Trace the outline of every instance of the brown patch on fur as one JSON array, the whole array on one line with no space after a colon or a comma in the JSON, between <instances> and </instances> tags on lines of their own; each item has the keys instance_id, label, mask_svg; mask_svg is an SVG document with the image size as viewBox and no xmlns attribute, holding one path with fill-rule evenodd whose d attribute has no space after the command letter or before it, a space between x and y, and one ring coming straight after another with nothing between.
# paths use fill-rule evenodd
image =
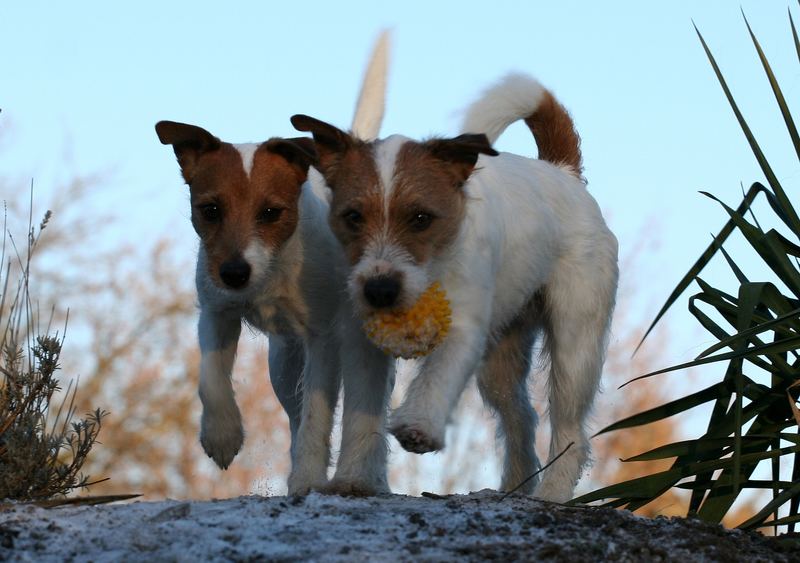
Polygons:
<instances>
[{"instance_id":1,"label":"brown patch on fur","mask_svg":"<svg viewBox=\"0 0 800 563\"><path fill-rule=\"evenodd\" d=\"M417 263L425 263L438 254L454 240L460 229L466 210L466 197L461 187L475 166L459 159L455 161L445 161L435 155L446 140L436 140L424 143L408 142L399 150L395 164L395 177L389 205L389 234L394 243L408 251ZM417 232L413 226L414 218L421 213L433 215L429 228Z\"/></svg>"},{"instance_id":2,"label":"brown patch on fur","mask_svg":"<svg viewBox=\"0 0 800 563\"><path fill-rule=\"evenodd\" d=\"M358 143L331 161L334 165L323 168L326 183L333 191L329 220L332 231L343 246L351 264L355 264L363 253L367 244L382 227L384 202L371 144ZM356 232L348 226L348 221L345 215L353 211L359 213L365 220Z\"/></svg>"},{"instance_id":3,"label":"brown patch on fur","mask_svg":"<svg viewBox=\"0 0 800 563\"><path fill-rule=\"evenodd\" d=\"M357 151L365 147L367 143L328 123L303 114L298 114L291 117L291 122L297 130L312 133L314 140L315 150L318 157L318 166L325 176L336 175L336 169L341 164L347 164L342 162L343 157L353 149Z\"/></svg>"},{"instance_id":4,"label":"brown patch on fur","mask_svg":"<svg viewBox=\"0 0 800 563\"><path fill-rule=\"evenodd\" d=\"M248 244L256 237L275 253L292 236L298 224L298 203L301 186L307 176L302 164L289 162L286 157L273 152L275 142L283 147L284 140L272 140L259 146L254 155L253 164L249 178L244 169L240 152L230 143L221 143L218 149L203 153L193 165L190 186L192 210L192 223L207 253L209 274L219 282L219 267L223 262L241 256ZM209 220L203 216L203 207L215 205L220 215L219 220ZM281 209L276 221L264 221L264 214L267 209Z\"/></svg>"},{"instance_id":5,"label":"brown patch on fur","mask_svg":"<svg viewBox=\"0 0 800 563\"><path fill-rule=\"evenodd\" d=\"M294 115L291 122L298 130L312 132L319 160L317 165L333 193L330 220L332 230L345 249L351 264L357 263L371 242L387 235L388 241L407 250L418 264L426 262L454 239L458 232L465 213L465 196L460 188L472 172L480 154L497 155L484 134L466 134L450 139L434 139L422 143L409 141L400 148L395 163L393 186L382 186L375 162L374 143L366 143L327 123L305 115ZM424 229L414 219L422 214L434 218ZM390 201L386 204L384 190L390 194Z\"/></svg>"},{"instance_id":6,"label":"brown patch on fur","mask_svg":"<svg viewBox=\"0 0 800 563\"><path fill-rule=\"evenodd\" d=\"M297 130L312 133L318 158L316 165L333 193L329 218L331 229L344 248L351 264L355 264L363 254L366 246L381 229L384 205L382 191L373 152L374 144L356 138L335 126L307 115L299 114L292 116L291 121ZM349 219L354 213L359 217L358 225Z\"/></svg>"},{"instance_id":7,"label":"brown patch on fur","mask_svg":"<svg viewBox=\"0 0 800 563\"><path fill-rule=\"evenodd\" d=\"M276 154L269 148L269 143L265 143L256 151L250 177L250 222L256 217L255 227L260 237L266 246L274 251L278 250L295 231L299 220L299 199L302 185L306 179L308 167L288 162L284 156ZM277 221L273 223L258 220L258 214L269 208L284 210Z\"/></svg>"},{"instance_id":8,"label":"brown patch on fur","mask_svg":"<svg viewBox=\"0 0 800 563\"><path fill-rule=\"evenodd\" d=\"M573 121L566 109L559 103L549 91L545 91L544 96L536 111L530 116L526 118L525 122L532 132L538 147L539 159L544 160L557 164L566 164L573 168L576 175L580 177L582 173L582 158L580 148L580 137L575 129Z\"/></svg>"},{"instance_id":9,"label":"brown patch on fur","mask_svg":"<svg viewBox=\"0 0 800 563\"><path fill-rule=\"evenodd\" d=\"M395 163L395 171L388 204L384 201L384 187L381 186L374 155L374 144L367 144L352 138L341 146L347 147L341 152L332 152L320 160L320 167L333 193L330 222L333 231L344 247L351 264L357 263L369 243L386 234L392 243L405 249L417 263L425 263L453 241L457 235L465 213L466 199L461 187L472 172L479 154L496 154L483 135L466 135L452 139L435 139L422 143L409 141L400 148ZM415 218L421 214L433 216L430 226L422 230L414 228ZM348 225L347 214L353 211L360 215L362 222L357 230ZM318 143L321 156L328 151Z\"/></svg>"}]
</instances>

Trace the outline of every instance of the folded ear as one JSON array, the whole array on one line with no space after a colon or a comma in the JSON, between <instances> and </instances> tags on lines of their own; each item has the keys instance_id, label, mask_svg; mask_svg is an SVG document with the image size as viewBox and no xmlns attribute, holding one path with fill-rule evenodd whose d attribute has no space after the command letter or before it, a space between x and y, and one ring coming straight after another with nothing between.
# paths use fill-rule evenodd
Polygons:
<instances>
[{"instance_id":1,"label":"folded ear","mask_svg":"<svg viewBox=\"0 0 800 563\"><path fill-rule=\"evenodd\" d=\"M462 134L455 138L443 139L435 139L425 142L424 145L431 153L436 158L450 162L468 164L473 167L477 161L479 154L486 154L490 156L497 156L499 153L491 146L486 135L482 134Z\"/></svg>"},{"instance_id":2,"label":"folded ear","mask_svg":"<svg viewBox=\"0 0 800 563\"><path fill-rule=\"evenodd\" d=\"M318 164L324 175L329 167L333 164L350 148L355 144L352 136L332 125L306 115L298 114L291 117L291 123L297 130L312 133L318 157Z\"/></svg>"},{"instance_id":3,"label":"folded ear","mask_svg":"<svg viewBox=\"0 0 800 563\"><path fill-rule=\"evenodd\" d=\"M314 142L311 138L305 137L299 137L297 138L279 138L271 139L264 144L263 147L273 153L281 156L290 164L298 168L304 181L307 175L309 166L317 162L317 155Z\"/></svg>"},{"instance_id":4,"label":"folded ear","mask_svg":"<svg viewBox=\"0 0 800 563\"><path fill-rule=\"evenodd\" d=\"M193 125L169 121L160 121L155 126L156 132L162 144L168 144L172 145L182 171L183 176L186 182L190 182L199 157L204 153L216 150L220 147L220 140L204 129Z\"/></svg>"},{"instance_id":5,"label":"folded ear","mask_svg":"<svg viewBox=\"0 0 800 563\"><path fill-rule=\"evenodd\" d=\"M474 169L480 154L495 156L499 154L496 150L492 148L485 134L462 134L457 137L445 139L431 139L421 144L436 159L452 164L452 168L457 178L457 183L461 184L466 181Z\"/></svg>"}]
</instances>

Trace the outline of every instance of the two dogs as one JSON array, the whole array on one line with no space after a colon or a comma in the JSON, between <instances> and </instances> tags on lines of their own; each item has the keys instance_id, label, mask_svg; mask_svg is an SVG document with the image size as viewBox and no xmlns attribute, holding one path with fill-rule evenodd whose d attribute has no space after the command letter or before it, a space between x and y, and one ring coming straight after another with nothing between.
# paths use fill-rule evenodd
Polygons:
<instances>
[{"instance_id":1,"label":"two dogs","mask_svg":"<svg viewBox=\"0 0 800 563\"><path fill-rule=\"evenodd\" d=\"M242 446L241 423L230 385L230 370L242 319L270 334L270 369L274 387L290 418L293 438L289 493L303 493L313 488L340 493L371 494L387 491L385 427L394 363L364 338L359 319L376 311L410 307L431 283L440 282L450 300L453 321L447 338L423 360L402 404L387 424L404 449L420 453L443 449L446 421L473 372L485 402L497 414L506 452L501 488L515 488L540 467L533 445L537 418L528 398L527 380L536 343L549 360L550 458L566 450L565 455L522 490L544 499L562 502L570 498L589 453L585 424L600 378L617 281L617 243L583 181L578 137L568 114L547 90L532 79L512 75L471 106L459 137L419 142L397 135L373 142L306 115L293 116L294 126L313 135L313 147L304 139L274 139L255 147L230 146L195 128L162 122L157 128L162 141L173 145L192 193L193 223L201 238L197 281L201 304L200 341L203 352L200 392L204 407L201 438L205 450L223 468ZM490 144L510 123L523 119L530 127L539 149L539 160L495 151ZM336 475L329 484L326 479L332 415L341 376L344 385L343 438ZM302 394L294 392L296 381L302 382Z\"/></svg>"},{"instance_id":2,"label":"two dogs","mask_svg":"<svg viewBox=\"0 0 800 563\"><path fill-rule=\"evenodd\" d=\"M163 120L155 126L160 142L173 146L183 177L190 190L192 224L200 239L196 275L200 313L198 332L201 355L199 393L203 407L200 438L204 450L220 468L227 468L242 446L244 437L241 415L234 396L231 375L242 324L250 325L270 336L269 359L271 383L290 421L292 467L288 483L290 495L327 487L332 492L367 494L387 491L385 442L364 453L359 433L343 435L342 453L353 464L339 463L336 482L328 483L331 432L342 372L368 378L380 372L386 388L364 402L345 401L344 418L350 429L365 426L360 420L384 417L395 365L364 338L346 299L342 299L346 277L345 261L340 247L327 226L327 195L305 182L310 165L317 158L310 138L274 138L262 143L234 144L223 142L201 127ZM365 139L377 136L383 113L386 36L378 42L367 72L352 127ZM360 463L360 453L369 463Z\"/></svg>"}]
</instances>

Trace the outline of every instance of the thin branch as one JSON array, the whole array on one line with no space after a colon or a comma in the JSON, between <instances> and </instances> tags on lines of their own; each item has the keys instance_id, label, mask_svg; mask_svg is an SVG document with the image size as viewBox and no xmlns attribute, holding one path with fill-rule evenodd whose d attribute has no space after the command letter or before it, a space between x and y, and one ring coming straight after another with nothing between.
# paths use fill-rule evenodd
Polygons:
<instances>
[{"instance_id":1,"label":"thin branch","mask_svg":"<svg viewBox=\"0 0 800 563\"><path fill-rule=\"evenodd\" d=\"M503 500L520 489L532 479L542 472L547 469L551 466L569 450L574 444L574 442L570 442L564 450L551 460L544 466L525 479L518 485L514 488L503 495L500 500Z\"/></svg>"}]
</instances>

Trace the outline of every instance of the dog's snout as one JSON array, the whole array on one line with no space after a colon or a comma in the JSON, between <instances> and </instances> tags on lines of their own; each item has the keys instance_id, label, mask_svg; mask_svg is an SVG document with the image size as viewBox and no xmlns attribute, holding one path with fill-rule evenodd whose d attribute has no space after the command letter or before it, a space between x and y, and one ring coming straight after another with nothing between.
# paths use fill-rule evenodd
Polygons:
<instances>
[{"instance_id":1,"label":"dog's snout","mask_svg":"<svg viewBox=\"0 0 800 563\"><path fill-rule=\"evenodd\" d=\"M399 281L395 277L385 276L379 276L367 280L363 288L364 297L369 304L374 307L379 308L391 307L395 304L400 293L401 286Z\"/></svg>"},{"instance_id":2,"label":"dog's snout","mask_svg":"<svg viewBox=\"0 0 800 563\"><path fill-rule=\"evenodd\" d=\"M243 258L239 257L223 263L220 267L219 273L222 280L228 287L235 289L239 289L245 286L249 280L251 272L251 267Z\"/></svg>"}]
</instances>

